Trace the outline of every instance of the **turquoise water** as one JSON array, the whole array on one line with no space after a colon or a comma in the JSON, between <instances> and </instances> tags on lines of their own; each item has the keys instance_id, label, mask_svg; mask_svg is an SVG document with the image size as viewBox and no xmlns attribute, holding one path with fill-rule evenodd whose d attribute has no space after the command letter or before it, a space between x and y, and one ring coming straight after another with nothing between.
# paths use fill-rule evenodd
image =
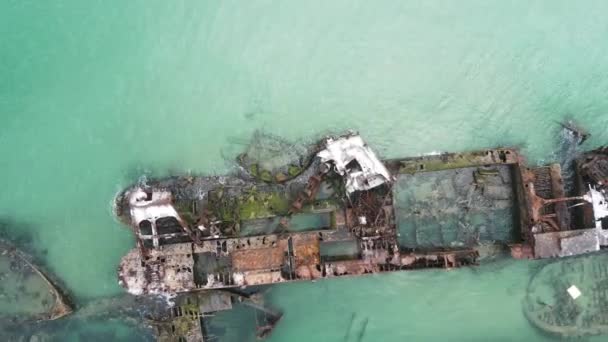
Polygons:
<instances>
[{"instance_id":1,"label":"turquoise water","mask_svg":"<svg viewBox=\"0 0 608 342\"><path fill-rule=\"evenodd\" d=\"M608 141L608 22L605 17L608 3L601 1L361 1L117 1L5 1L0 4L0 175L3 180L0 195L0 217L15 222L12 228L29 232L50 267L80 300L122 293L114 278L118 260L133 244L131 233L112 218L110 203L116 191L144 175L164 175L174 172L221 173L233 168L232 159L256 128L291 138L308 138L330 130L357 129L383 157L405 156L438 150L462 150L501 145L520 145L533 163L554 159L559 120L572 116L594 134L585 147L593 147ZM355 311L353 330L369 320L361 341L446 340L538 340L542 338L524 319L519 306L529 274L530 264L512 261L497 270L484 268L454 272L422 272L282 286L272 290L269 297L287 312L272 341L359 341L356 330L344 336L350 318Z\"/></svg>"}]
</instances>

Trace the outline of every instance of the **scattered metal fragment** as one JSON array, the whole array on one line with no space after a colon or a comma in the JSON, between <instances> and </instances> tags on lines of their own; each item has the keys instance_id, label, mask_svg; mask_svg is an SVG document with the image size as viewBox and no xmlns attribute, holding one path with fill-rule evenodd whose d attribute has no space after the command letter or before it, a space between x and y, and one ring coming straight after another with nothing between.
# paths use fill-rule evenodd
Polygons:
<instances>
[{"instance_id":1,"label":"scattered metal fragment","mask_svg":"<svg viewBox=\"0 0 608 342\"><path fill-rule=\"evenodd\" d=\"M599 187L605 187L608 183L608 147L602 147L584 154L577 162L577 170L580 176L588 182L592 182Z\"/></svg>"},{"instance_id":2,"label":"scattered metal fragment","mask_svg":"<svg viewBox=\"0 0 608 342\"><path fill-rule=\"evenodd\" d=\"M575 137L578 139L578 143L579 145L584 143L591 135L588 131L583 128L579 126L571 120L567 120L559 123L562 127Z\"/></svg>"}]
</instances>

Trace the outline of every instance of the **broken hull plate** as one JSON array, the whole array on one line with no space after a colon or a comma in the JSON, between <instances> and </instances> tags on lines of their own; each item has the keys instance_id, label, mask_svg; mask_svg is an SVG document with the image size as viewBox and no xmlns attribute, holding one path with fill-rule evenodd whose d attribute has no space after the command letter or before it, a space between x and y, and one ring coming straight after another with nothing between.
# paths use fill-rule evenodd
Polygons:
<instances>
[{"instance_id":1,"label":"broken hull plate","mask_svg":"<svg viewBox=\"0 0 608 342\"><path fill-rule=\"evenodd\" d=\"M71 313L71 309L53 283L29 260L27 256L7 243L0 241L0 321L7 322L22 322L57 319Z\"/></svg>"},{"instance_id":2,"label":"broken hull plate","mask_svg":"<svg viewBox=\"0 0 608 342\"><path fill-rule=\"evenodd\" d=\"M524 302L524 312L529 321L535 326L545 332L563 337L581 337L589 335L608 334L608 304L606 300L608 277L608 253L603 252L593 254L562 259L545 265L532 278L529 284Z\"/></svg>"}]
</instances>

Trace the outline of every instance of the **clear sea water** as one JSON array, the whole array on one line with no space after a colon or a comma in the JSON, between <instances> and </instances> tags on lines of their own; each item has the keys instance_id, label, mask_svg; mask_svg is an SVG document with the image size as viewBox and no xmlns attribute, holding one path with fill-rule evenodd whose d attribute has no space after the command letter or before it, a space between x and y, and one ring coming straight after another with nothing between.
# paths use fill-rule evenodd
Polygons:
<instances>
[{"instance_id":1,"label":"clear sea water","mask_svg":"<svg viewBox=\"0 0 608 342\"><path fill-rule=\"evenodd\" d=\"M158 176L176 172L220 174L233 168L232 159L255 129L304 140L328 131L358 130L383 157L409 156L432 151L455 151L503 145L521 146L532 163L555 160L559 126L554 122L573 117L594 134L584 147L593 147L608 142L608 1L517 0L513 1L388 1L265 1L58 0L50 1L3 0L0 9L0 218L13 222L12 229L31 234L36 249L79 301L121 294L115 274L118 261L134 243L130 231L113 219L110 203L116 192L145 174ZM278 286L269 292L270 299L286 313L270 341L542 341L548 339L529 325L521 312L521 302L534 262L502 261L474 269L414 272ZM92 323L91 331L120 329L112 323ZM62 330L66 340L80 340L82 336ZM129 340L138 335L120 334L113 338Z\"/></svg>"}]
</instances>

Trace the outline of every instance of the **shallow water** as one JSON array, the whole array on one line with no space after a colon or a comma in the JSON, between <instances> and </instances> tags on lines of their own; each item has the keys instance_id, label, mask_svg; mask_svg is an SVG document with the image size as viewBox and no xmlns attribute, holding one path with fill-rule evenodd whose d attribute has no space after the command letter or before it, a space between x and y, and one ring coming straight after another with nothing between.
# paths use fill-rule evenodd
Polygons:
<instances>
[{"instance_id":1,"label":"shallow water","mask_svg":"<svg viewBox=\"0 0 608 342\"><path fill-rule=\"evenodd\" d=\"M593 147L607 141L608 107L608 22L605 18L607 1L461 1L282 1L213 1L181 3L162 1L6 1L0 2L0 175L4 181L0 195L0 217L12 220L14 230L26 230L50 267L79 299L119 294L115 273L118 260L133 244L132 236L111 215L110 201L117 191L143 175L164 175L174 172L221 173L231 169L233 159L256 128L293 139L306 139L327 131L358 130L383 157L405 156L438 150L455 151L501 145L520 145L533 163L554 160L558 151L558 121L571 116L594 134L585 147ZM272 300L287 311L271 341L371 341L436 340L543 340L521 315L520 300L529 275L530 263L509 261L500 266L453 272L417 272L279 286L270 293ZM346 333L353 312L352 331Z\"/></svg>"}]
</instances>

